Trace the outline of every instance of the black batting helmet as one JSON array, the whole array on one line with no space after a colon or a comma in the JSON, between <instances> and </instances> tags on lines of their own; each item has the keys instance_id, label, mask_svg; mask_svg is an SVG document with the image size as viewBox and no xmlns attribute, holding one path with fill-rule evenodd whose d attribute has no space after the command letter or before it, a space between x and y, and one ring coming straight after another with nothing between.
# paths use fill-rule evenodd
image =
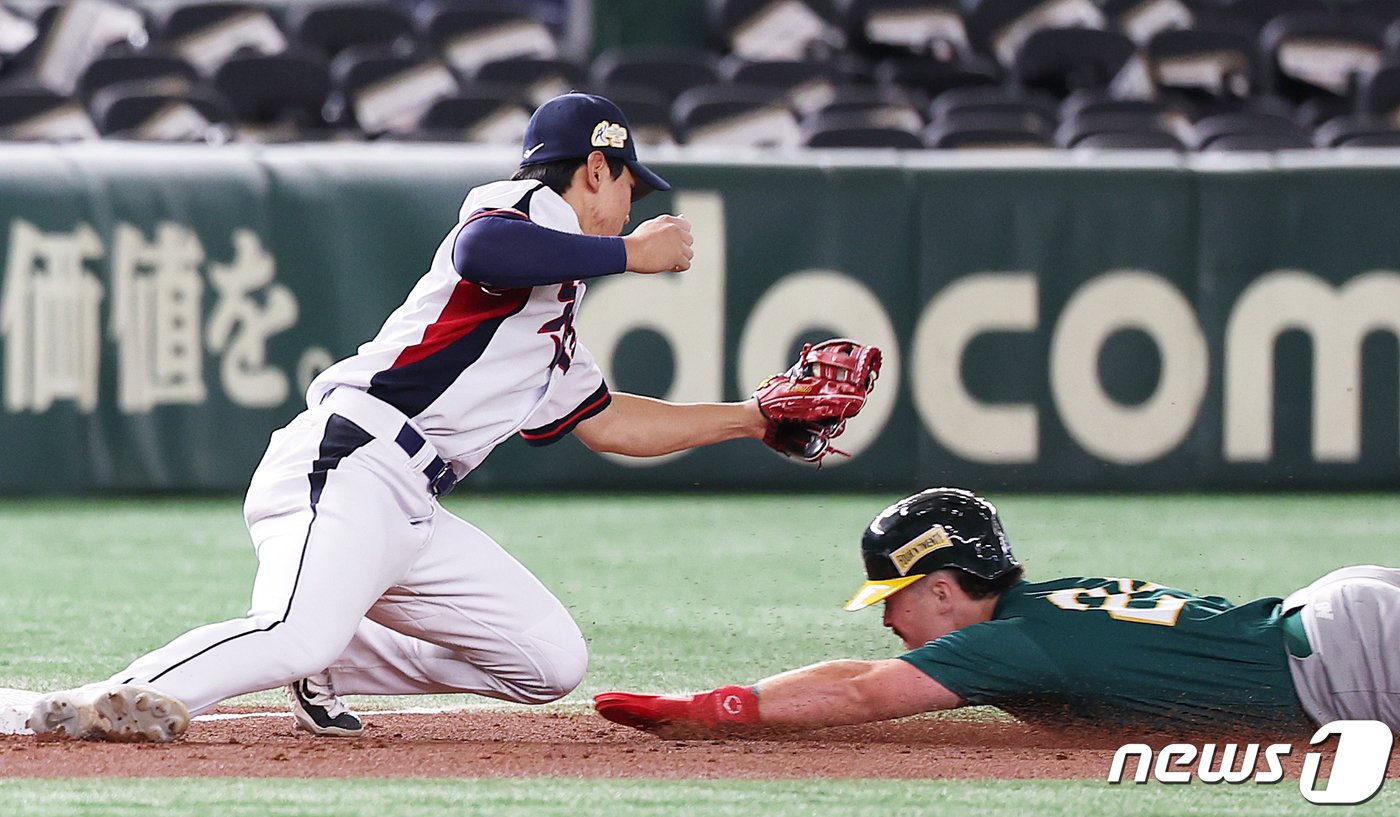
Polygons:
<instances>
[{"instance_id":1,"label":"black batting helmet","mask_svg":"<svg viewBox=\"0 0 1400 817\"><path fill-rule=\"evenodd\" d=\"M954 567L986 580L996 579L1018 567L995 507L970 491L947 487L929 489L904 499L885 509L870 524L862 537L861 550L868 579L846 606L846 610L858 610L884 599L935 570Z\"/></svg>"}]
</instances>

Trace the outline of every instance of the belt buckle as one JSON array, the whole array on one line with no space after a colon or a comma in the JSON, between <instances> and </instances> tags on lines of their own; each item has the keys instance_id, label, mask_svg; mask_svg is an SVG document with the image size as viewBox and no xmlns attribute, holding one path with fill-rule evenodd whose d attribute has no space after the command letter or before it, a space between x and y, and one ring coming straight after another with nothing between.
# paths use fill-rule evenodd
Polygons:
<instances>
[{"instance_id":1,"label":"belt buckle","mask_svg":"<svg viewBox=\"0 0 1400 817\"><path fill-rule=\"evenodd\" d=\"M448 494L455 486L457 478L450 465L438 457L434 457L434 461L425 469L425 473L428 477L428 486L431 493L438 497Z\"/></svg>"}]
</instances>

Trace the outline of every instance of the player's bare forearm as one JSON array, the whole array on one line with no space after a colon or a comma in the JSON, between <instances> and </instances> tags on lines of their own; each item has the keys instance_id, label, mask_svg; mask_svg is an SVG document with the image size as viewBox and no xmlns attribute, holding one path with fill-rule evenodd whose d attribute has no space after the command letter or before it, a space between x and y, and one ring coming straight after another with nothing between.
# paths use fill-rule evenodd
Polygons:
<instances>
[{"instance_id":1,"label":"player's bare forearm","mask_svg":"<svg viewBox=\"0 0 1400 817\"><path fill-rule=\"evenodd\" d=\"M748 437L762 438L766 422L754 402L730 403L677 403L625 393L613 393L611 403L606 410L578 425L574 433L593 451L645 457L661 455L729 440Z\"/></svg>"},{"instance_id":2,"label":"player's bare forearm","mask_svg":"<svg viewBox=\"0 0 1400 817\"><path fill-rule=\"evenodd\" d=\"M754 686L758 696L761 725L769 727L810 728L861 723L902 717L923 712L954 708L961 705L960 698L906 661L891 659L878 661L841 660L829 661L789 671L760 681Z\"/></svg>"},{"instance_id":3,"label":"player's bare forearm","mask_svg":"<svg viewBox=\"0 0 1400 817\"><path fill-rule=\"evenodd\" d=\"M881 661L838 660L816 664L765 679L750 687L726 686L692 696L657 695L623 692L606 692L594 697L595 709L608 720L670 738L699 737L807 729L879 721L959 706L963 702L952 692L907 662L892 659Z\"/></svg>"}]
</instances>

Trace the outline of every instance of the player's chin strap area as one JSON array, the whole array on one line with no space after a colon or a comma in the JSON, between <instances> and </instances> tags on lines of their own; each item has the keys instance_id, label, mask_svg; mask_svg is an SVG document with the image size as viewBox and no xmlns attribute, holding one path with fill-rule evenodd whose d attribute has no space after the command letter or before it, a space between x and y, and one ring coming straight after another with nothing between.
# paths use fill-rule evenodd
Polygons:
<instances>
[{"instance_id":1,"label":"player's chin strap area","mask_svg":"<svg viewBox=\"0 0 1400 817\"><path fill-rule=\"evenodd\" d=\"M359 389L342 386L329 391L321 400L321 405L342 416L378 439L392 439L410 457L410 464L425 475L429 492L435 496L447 495L455 486L458 478L451 465L440 456L422 433L418 430L396 409Z\"/></svg>"}]
</instances>

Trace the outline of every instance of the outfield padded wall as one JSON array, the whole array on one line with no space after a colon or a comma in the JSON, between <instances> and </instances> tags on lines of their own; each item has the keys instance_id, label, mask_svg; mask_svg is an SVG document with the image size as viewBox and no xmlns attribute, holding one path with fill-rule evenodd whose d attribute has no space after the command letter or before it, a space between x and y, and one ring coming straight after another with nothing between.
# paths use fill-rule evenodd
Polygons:
<instances>
[{"instance_id":1,"label":"outfield padded wall","mask_svg":"<svg viewBox=\"0 0 1400 817\"><path fill-rule=\"evenodd\" d=\"M821 472L742 441L647 463L593 455L573 440L540 451L507 442L463 486L471 489L904 489L942 483L1016 489L1394 488L1400 475L1400 232L1394 227L1400 163L1386 153L1281 156L1086 157L1075 154L972 156L818 153L779 162L687 152L656 163L676 188L638 203L632 223L662 212L683 212L695 223L696 267L681 276L615 276L590 286L579 317L579 337L602 361L612 387L687 400L741 399L763 375L783 367L803 341L846 334L885 347L886 366L871 403L838 443L853 456L829 458ZM272 430L297 413L308 378L370 337L422 272L469 188L510 172L512 153L426 145L170 146L99 144L0 148L0 254L0 492L242 490Z\"/></svg>"}]
</instances>

